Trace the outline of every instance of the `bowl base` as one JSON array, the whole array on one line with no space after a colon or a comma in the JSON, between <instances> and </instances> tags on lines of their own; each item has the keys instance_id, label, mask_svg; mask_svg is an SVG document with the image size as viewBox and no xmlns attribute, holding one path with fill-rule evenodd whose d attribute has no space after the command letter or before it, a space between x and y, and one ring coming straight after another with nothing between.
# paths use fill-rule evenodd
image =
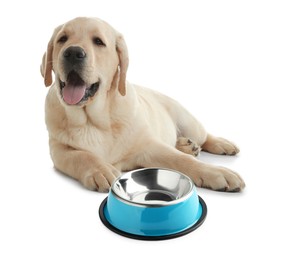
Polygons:
<instances>
[{"instance_id":1,"label":"bowl base","mask_svg":"<svg viewBox=\"0 0 303 260\"><path fill-rule=\"evenodd\" d=\"M144 236L130 233L122 231L123 230L118 229L109 223L109 222L106 218L104 212L107 202L107 198L104 199L100 206L99 211L99 215L102 222L107 228L116 233L123 236L134 239L143 240L148 240L152 241L159 240L163 240L176 238L187 234L193 231L203 224L207 214L207 207L203 199L199 196L198 195L200 206L201 204L202 209L202 213L200 217L194 225L189 227L189 228L180 232L172 234L160 236Z\"/></svg>"}]
</instances>

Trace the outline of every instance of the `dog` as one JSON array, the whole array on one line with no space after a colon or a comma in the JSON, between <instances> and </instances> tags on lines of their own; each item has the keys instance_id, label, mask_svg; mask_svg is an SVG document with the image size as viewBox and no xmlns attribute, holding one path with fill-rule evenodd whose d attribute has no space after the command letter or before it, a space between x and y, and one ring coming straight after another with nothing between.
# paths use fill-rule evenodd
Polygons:
<instances>
[{"instance_id":1,"label":"dog","mask_svg":"<svg viewBox=\"0 0 303 260\"><path fill-rule=\"evenodd\" d=\"M50 155L57 170L79 181L88 189L106 193L114 181L122 172L144 167L155 167L166 168L178 171L190 177L197 186L219 191L238 192L243 190L245 183L237 173L229 169L204 163L196 158L201 150L214 154L231 155L236 155L239 151L236 145L225 139L214 136L206 132L205 128L184 108L176 101L155 91L129 83L126 79L127 70L129 62L127 47L123 36L107 23L96 18L78 17L56 28L48 44L47 49L43 56L40 70L43 77L45 86L51 86L47 95L45 103L45 118L49 136Z\"/></svg>"}]
</instances>

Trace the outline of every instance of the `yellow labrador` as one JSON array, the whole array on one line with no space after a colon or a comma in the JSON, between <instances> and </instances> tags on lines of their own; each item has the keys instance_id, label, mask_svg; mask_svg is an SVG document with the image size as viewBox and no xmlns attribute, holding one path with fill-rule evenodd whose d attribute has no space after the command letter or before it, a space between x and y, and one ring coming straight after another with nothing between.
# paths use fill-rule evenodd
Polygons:
<instances>
[{"instance_id":1,"label":"yellow labrador","mask_svg":"<svg viewBox=\"0 0 303 260\"><path fill-rule=\"evenodd\" d=\"M49 42L47 50L43 57L41 71L46 86L52 85L46 99L46 122L49 134L50 153L55 166L60 171L80 181L86 188L103 192L108 191L112 182L124 171L132 170L141 167L164 167L179 171L189 176L197 186L223 191L241 191L245 185L240 176L236 173L226 168L209 165L198 160L192 155L198 155L201 149L210 153L234 155L239 152L238 148L230 142L224 139L215 137L207 133L201 124L177 102L168 97L149 89L134 85L126 81L126 75L129 61L127 49L123 36L105 22L98 19L81 17L70 21L56 28ZM54 83L52 77L53 71L55 76Z\"/></svg>"}]
</instances>

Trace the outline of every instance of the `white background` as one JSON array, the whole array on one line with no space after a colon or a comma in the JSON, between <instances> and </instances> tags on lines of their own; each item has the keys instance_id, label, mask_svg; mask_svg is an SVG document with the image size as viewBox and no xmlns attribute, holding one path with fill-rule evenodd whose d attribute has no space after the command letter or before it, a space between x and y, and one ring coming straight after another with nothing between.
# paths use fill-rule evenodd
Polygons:
<instances>
[{"instance_id":1,"label":"white background","mask_svg":"<svg viewBox=\"0 0 303 260\"><path fill-rule=\"evenodd\" d=\"M303 196L302 179L302 122L303 50L303 9L301 1L258 0L250 1L154 1L20 1L1 2L0 11L1 38L0 43L1 100L0 105L1 120L0 229L0 259L133 259L273 259L277 257L292 259L302 259L302 200ZM54 27L77 16L97 16L107 21L124 34L130 53L128 80L158 90L178 100L199 119L211 133L233 140L242 150L237 157L225 157L203 154L199 159L211 163L229 167L239 172L246 181L247 187L242 194L227 194L198 188L198 193L208 204L208 215L204 224L194 232L173 240L154 242L136 241L119 236L105 228L98 218L98 206L107 195L88 191L76 182L54 171L48 150L48 137L44 121L44 99L47 92L39 71L40 62Z\"/></svg>"}]
</instances>

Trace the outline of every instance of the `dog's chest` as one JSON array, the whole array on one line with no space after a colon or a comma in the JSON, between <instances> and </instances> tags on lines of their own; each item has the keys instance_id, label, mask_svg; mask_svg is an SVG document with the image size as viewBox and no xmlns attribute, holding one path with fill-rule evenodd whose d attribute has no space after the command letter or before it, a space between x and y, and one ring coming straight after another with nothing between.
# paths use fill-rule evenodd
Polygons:
<instances>
[{"instance_id":1,"label":"dog's chest","mask_svg":"<svg viewBox=\"0 0 303 260\"><path fill-rule=\"evenodd\" d=\"M90 125L85 126L70 128L67 134L71 145L77 149L84 150L88 151L101 158L109 162L118 161L123 155L125 151L121 150L121 145L126 149L125 143L127 143L127 138L122 132L116 124L111 128L106 130L95 127Z\"/></svg>"}]
</instances>

